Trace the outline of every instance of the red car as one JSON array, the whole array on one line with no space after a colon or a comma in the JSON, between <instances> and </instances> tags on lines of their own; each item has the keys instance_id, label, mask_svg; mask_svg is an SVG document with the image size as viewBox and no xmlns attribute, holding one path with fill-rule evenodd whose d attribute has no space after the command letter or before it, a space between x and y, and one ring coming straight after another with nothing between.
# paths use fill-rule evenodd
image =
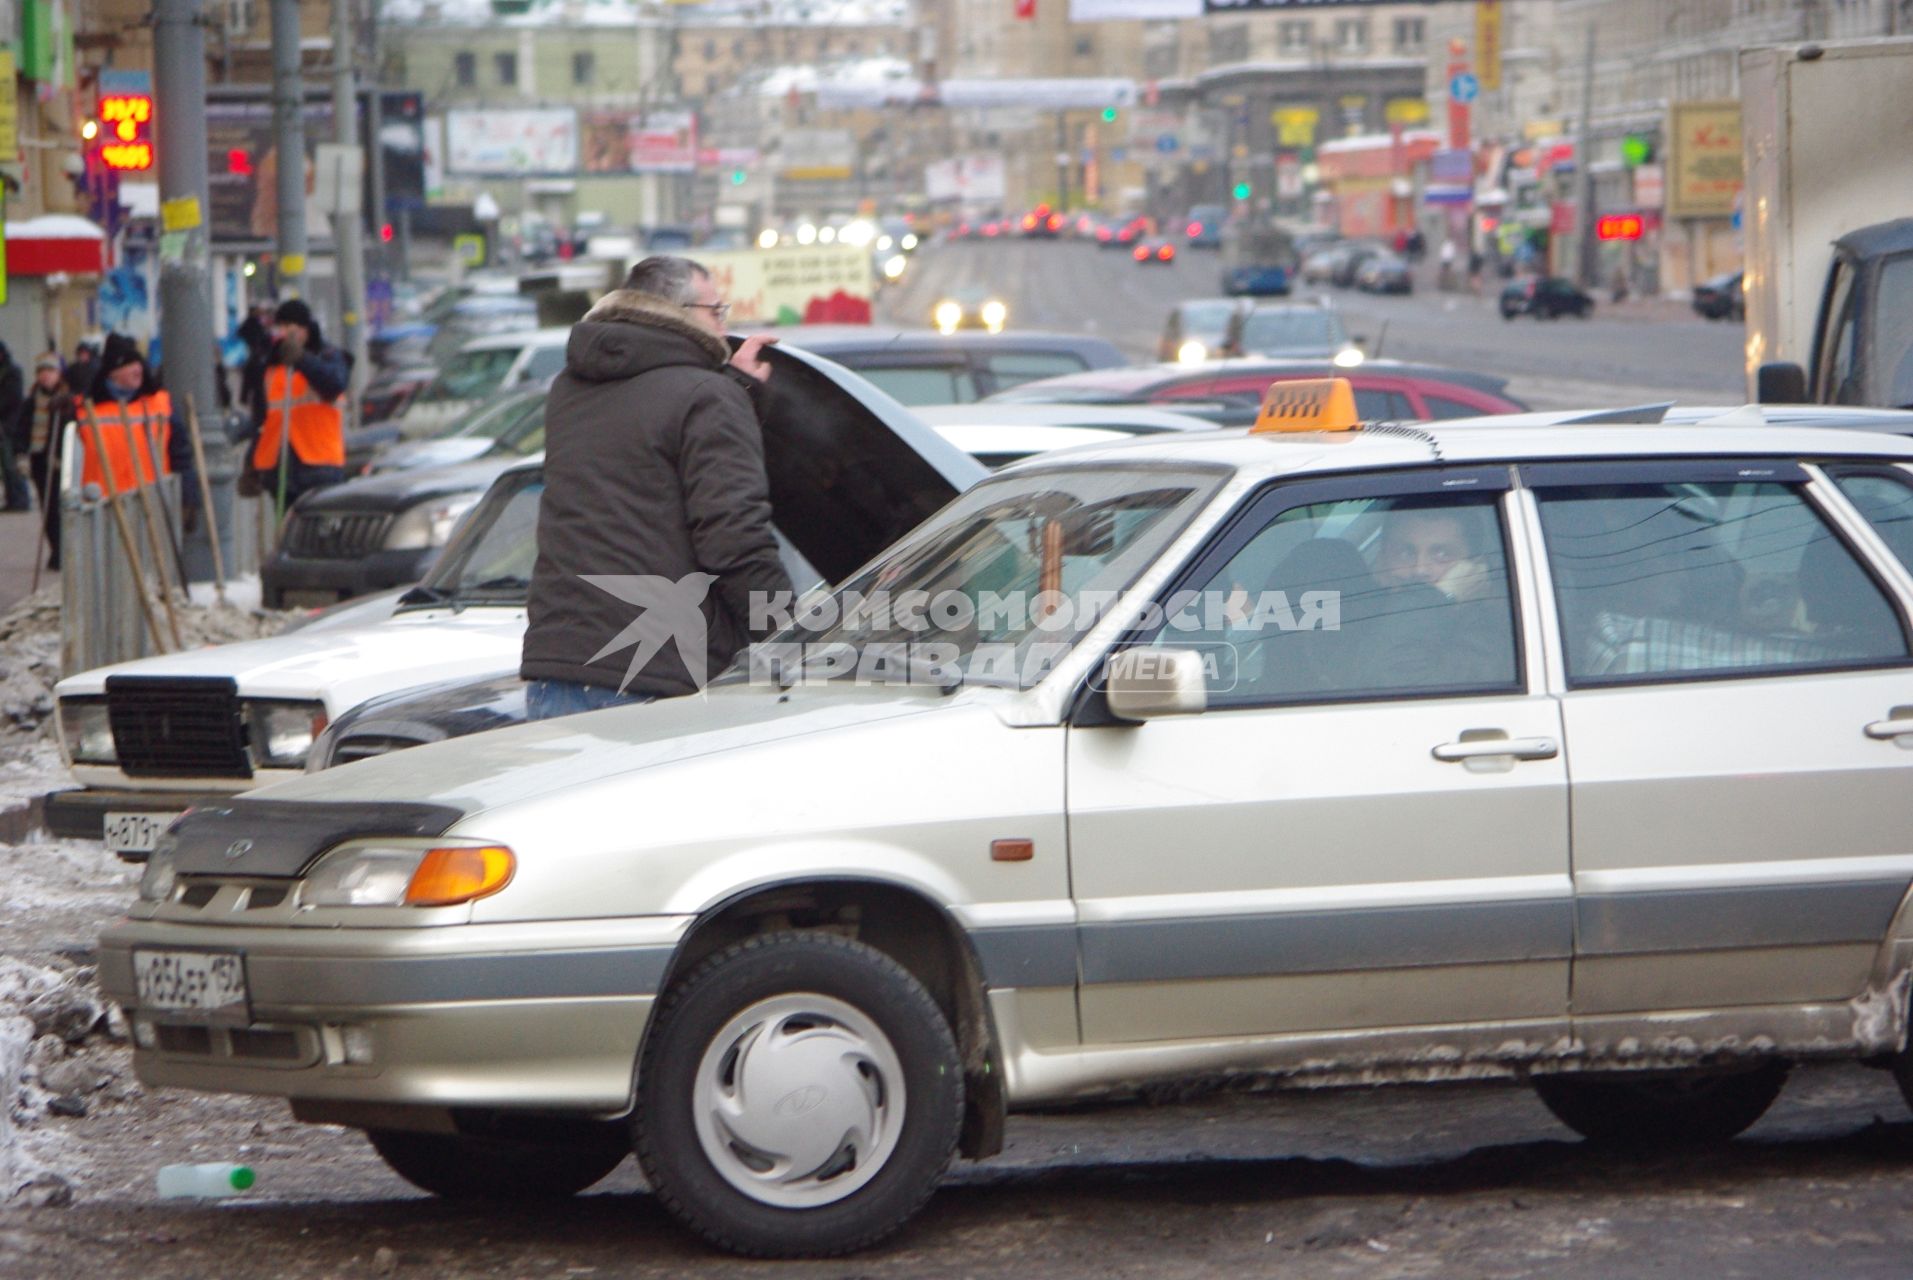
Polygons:
<instances>
[{"instance_id":1,"label":"red car","mask_svg":"<svg viewBox=\"0 0 1913 1280\"><path fill-rule=\"evenodd\" d=\"M1246 358L1196 365L1166 364L1094 371L1033 381L988 398L993 401L1027 403L1149 404L1206 417L1226 426L1253 423L1267 388L1272 381L1329 377L1346 377L1354 387L1359 415L1365 420L1426 420L1524 412L1528 407L1505 393L1505 379L1445 367L1372 359L1352 368L1337 367L1324 360L1270 360Z\"/></svg>"}]
</instances>

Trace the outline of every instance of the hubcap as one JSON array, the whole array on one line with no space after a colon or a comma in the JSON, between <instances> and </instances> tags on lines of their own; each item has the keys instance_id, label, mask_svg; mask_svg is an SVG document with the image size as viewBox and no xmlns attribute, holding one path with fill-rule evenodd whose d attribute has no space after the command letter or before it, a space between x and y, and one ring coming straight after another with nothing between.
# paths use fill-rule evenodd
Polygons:
<instances>
[{"instance_id":1,"label":"hubcap","mask_svg":"<svg viewBox=\"0 0 1913 1280\"><path fill-rule=\"evenodd\" d=\"M694 1080L692 1101L696 1131L706 1157L728 1183L756 1201L780 1208L810 1208L844 1199L873 1179L894 1151L904 1119L906 1104L902 1065L890 1040L874 1021L846 1002L815 993L790 993L754 1003L727 1022L705 1049Z\"/></svg>"}]
</instances>

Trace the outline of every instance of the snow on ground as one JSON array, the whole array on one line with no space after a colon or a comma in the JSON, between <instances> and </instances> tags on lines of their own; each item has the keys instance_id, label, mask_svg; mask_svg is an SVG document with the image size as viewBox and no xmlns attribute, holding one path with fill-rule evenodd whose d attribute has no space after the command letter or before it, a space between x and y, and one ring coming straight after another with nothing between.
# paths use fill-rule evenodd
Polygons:
<instances>
[{"instance_id":1,"label":"snow on ground","mask_svg":"<svg viewBox=\"0 0 1913 1280\"><path fill-rule=\"evenodd\" d=\"M0 1203L56 1204L68 1202L94 1175L73 1125L90 1116L101 1122L142 1094L131 1072L124 1019L100 996L93 964L97 937L133 900L139 872L92 841L56 841L30 829L22 812L35 796L71 784L54 739L52 686L59 677L59 600L56 587L20 602L0 616L0 882L7 887L0 899ZM197 646L276 633L290 616L258 610L256 585L230 584L225 605L215 605L210 591L180 614L188 646Z\"/></svg>"}]
</instances>

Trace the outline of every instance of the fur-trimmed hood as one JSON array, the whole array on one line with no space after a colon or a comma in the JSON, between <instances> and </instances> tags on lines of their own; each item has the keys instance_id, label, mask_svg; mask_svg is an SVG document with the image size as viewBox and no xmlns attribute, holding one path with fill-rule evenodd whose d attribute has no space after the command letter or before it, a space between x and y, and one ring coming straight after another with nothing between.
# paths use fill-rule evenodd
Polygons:
<instances>
[{"instance_id":1,"label":"fur-trimmed hood","mask_svg":"<svg viewBox=\"0 0 1913 1280\"><path fill-rule=\"evenodd\" d=\"M726 343L688 318L680 307L647 294L630 290L617 290L605 295L573 329L567 344L567 371L583 381L600 382L624 380L662 366L687 365L720 371L731 355Z\"/></svg>"}]
</instances>

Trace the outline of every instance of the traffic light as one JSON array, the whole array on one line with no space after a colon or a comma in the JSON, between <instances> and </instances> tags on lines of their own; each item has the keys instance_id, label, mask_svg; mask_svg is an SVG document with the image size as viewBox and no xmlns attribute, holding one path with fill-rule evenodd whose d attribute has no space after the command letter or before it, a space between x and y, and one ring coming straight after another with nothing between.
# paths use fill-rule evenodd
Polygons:
<instances>
[{"instance_id":1,"label":"traffic light","mask_svg":"<svg viewBox=\"0 0 1913 1280\"><path fill-rule=\"evenodd\" d=\"M745 171L741 169L734 169L730 175L730 181L732 186L740 186L744 185L747 179L747 175Z\"/></svg>"},{"instance_id":2,"label":"traffic light","mask_svg":"<svg viewBox=\"0 0 1913 1280\"><path fill-rule=\"evenodd\" d=\"M392 223L387 222L380 224L379 233L379 237L382 243L391 243L394 238L394 229Z\"/></svg>"},{"instance_id":3,"label":"traffic light","mask_svg":"<svg viewBox=\"0 0 1913 1280\"><path fill-rule=\"evenodd\" d=\"M1105 107L1101 113L1102 120L1106 123L1112 123L1116 121L1118 114L1117 108L1113 107Z\"/></svg>"},{"instance_id":4,"label":"traffic light","mask_svg":"<svg viewBox=\"0 0 1913 1280\"><path fill-rule=\"evenodd\" d=\"M1246 201L1252 196L1253 192L1251 184L1247 182L1239 182L1234 185L1232 193L1234 198L1239 201Z\"/></svg>"}]
</instances>

